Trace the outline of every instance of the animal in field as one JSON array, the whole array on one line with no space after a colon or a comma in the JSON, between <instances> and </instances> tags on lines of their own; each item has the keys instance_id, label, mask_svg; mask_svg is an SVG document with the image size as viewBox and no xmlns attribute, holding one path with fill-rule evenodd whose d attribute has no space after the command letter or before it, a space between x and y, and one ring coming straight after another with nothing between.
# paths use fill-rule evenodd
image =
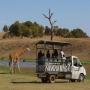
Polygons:
<instances>
[{"instance_id":1,"label":"animal in field","mask_svg":"<svg viewBox=\"0 0 90 90\"><path fill-rule=\"evenodd\" d=\"M10 69L11 74L15 73L15 70L17 64L17 67L20 73L20 65L21 57L25 54L23 53L30 52L30 48L17 48L17 49L10 53L9 56L9 61L10 59L9 63Z\"/></svg>"}]
</instances>

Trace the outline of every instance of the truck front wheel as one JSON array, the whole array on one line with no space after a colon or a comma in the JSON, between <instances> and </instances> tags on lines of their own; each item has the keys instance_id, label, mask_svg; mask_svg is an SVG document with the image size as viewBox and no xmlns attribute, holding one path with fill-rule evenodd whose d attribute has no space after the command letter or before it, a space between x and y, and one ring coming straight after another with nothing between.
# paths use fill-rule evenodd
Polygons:
<instances>
[{"instance_id":1,"label":"truck front wheel","mask_svg":"<svg viewBox=\"0 0 90 90\"><path fill-rule=\"evenodd\" d=\"M84 74L80 74L79 77L78 82L80 82L84 81L85 77Z\"/></svg>"}]
</instances>

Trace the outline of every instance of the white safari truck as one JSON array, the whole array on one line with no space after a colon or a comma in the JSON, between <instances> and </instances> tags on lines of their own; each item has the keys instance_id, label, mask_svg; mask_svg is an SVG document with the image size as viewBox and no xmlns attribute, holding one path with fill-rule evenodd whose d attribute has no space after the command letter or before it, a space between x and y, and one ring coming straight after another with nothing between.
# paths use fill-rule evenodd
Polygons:
<instances>
[{"instance_id":1,"label":"white safari truck","mask_svg":"<svg viewBox=\"0 0 90 90\"><path fill-rule=\"evenodd\" d=\"M66 79L72 82L78 81L79 82L84 81L86 75L86 71L82 64L81 63L78 57L72 55L72 53L70 55L65 53L68 51L69 53L69 51L72 52L72 51L71 48L65 48L70 46L73 46L69 43L65 42L61 42L47 41L38 41L36 44L36 48L37 54L36 54L37 56L36 71L38 78L40 78L43 83L48 83L46 82L54 83L55 81L55 79ZM65 54L65 58L62 58L60 52L61 49L64 50ZM57 56L52 56L55 54Z\"/></svg>"}]
</instances>

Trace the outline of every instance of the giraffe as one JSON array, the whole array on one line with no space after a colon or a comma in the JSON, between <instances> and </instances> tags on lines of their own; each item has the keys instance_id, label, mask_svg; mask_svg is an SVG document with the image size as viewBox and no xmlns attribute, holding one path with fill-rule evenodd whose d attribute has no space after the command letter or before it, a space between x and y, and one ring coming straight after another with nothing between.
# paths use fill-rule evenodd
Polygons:
<instances>
[{"instance_id":1,"label":"giraffe","mask_svg":"<svg viewBox=\"0 0 90 90\"><path fill-rule=\"evenodd\" d=\"M22 55L28 51L30 51L30 48L17 48L17 49L10 53L9 56L9 61L10 59L9 63L10 69L11 74L15 73L15 68L17 64L17 67L20 73L20 68L19 63L20 65L20 59Z\"/></svg>"}]
</instances>

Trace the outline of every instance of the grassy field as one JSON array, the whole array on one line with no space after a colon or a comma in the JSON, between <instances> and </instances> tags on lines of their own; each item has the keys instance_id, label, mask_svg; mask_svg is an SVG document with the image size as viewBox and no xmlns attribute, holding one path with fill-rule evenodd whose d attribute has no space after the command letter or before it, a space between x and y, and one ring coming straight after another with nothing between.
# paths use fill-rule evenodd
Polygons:
<instances>
[{"instance_id":1,"label":"grassy field","mask_svg":"<svg viewBox=\"0 0 90 90\"><path fill-rule=\"evenodd\" d=\"M57 82L52 84L48 83L41 83L41 82L37 77L33 75L34 76L30 75L25 75L17 74L13 75L7 74L0 74L0 90L90 90L90 80L85 80L85 82L80 83L74 82L76 83L69 83L69 82L64 80L60 80L56 81Z\"/></svg>"},{"instance_id":2,"label":"grassy field","mask_svg":"<svg viewBox=\"0 0 90 90\"><path fill-rule=\"evenodd\" d=\"M77 83L78 82L72 83L71 83L66 80L56 80L56 82L52 84L48 83L41 83L41 80L36 77L35 69L27 68L23 68L21 69L21 73L18 73L18 70L17 73L12 75L10 74L9 73L9 68L4 67L0 67L0 90L90 90L90 76L89 78L90 73L88 73L88 77L86 78L85 82ZM89 69L90 64L89 63L89 67L88 65L86 65Z\"/></svg>"}]
</instances>

